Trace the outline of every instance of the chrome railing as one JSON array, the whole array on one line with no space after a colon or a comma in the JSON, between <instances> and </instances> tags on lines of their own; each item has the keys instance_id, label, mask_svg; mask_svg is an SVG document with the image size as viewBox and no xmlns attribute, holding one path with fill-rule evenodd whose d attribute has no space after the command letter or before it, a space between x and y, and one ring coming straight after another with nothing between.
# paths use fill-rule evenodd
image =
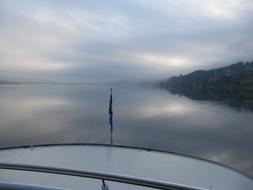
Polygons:
<instances>
[{"instance_id":1,"label":"chrome railing","mask_svg":"<svg viewBox=\"0 0 253 190\"><path fill-rule=\"evenodd\" d=\"M117 174L98 172L100 171L89 171L72 169L62 168L43 166L39 166L22 164L0 163L0 169L15 170L24 171L39 172L52 174L56 174L72 176L90 178L95 179L99 179L105 181L110 181L128 184L146 187L159 189L166 190L208 190L207 188L203 188L190 186L182 184L175 183L164 181L150 179L132 176Z\"/></svg>"}]
</instances>

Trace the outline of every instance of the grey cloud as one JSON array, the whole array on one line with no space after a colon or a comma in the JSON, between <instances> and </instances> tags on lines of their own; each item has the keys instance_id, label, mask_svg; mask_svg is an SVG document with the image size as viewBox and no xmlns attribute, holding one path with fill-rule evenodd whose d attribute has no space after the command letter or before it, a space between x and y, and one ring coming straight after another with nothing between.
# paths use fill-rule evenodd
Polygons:
<instances>
[{"instance_id":1,"label":"grey cloud","mask_svg":"<svg viewBox=\"0 0 253 190\"><path fill-rule=\"evenodd\" d=\"M0 48L1 62L0 71L19 75L44 76L53 80L100 81L105 81L134 78L160 78L171 75L188 72L195 69L216 67L242 60L245 61L253 59L252 52L253 48L251 34L253 30L253 5L251 1L243 0L224 3L220 2L215 7L215 1L205 2L197 0L191 1L140 1L83 1L32 1L26 0L14 1L2 1L0 7L0 25L1 29L0 36L1 43ZM176 68L171 62L171 58L187 60L182 66ZM149 64L146 58L152 56L158 59ZM164 60L168 59L167 64L159 64L160 57ZM142 56L147 57L142 60Z\"/></svg>"}]
</instances>

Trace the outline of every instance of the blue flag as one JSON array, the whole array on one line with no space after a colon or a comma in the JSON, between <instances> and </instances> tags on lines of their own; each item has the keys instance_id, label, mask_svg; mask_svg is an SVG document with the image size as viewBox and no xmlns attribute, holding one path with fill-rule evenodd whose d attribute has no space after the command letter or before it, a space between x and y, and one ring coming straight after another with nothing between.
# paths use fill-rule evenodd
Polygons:
<instances>
[{"instance_id":1,"label":"blue flag","mask_svg":"<svg viewBox=\"0 0 253 190\"><path fill-rule=\"evenodd\" d=\"M113 101L112 96L112 89L110 89L111 93L110 95L109 110L109 123L112 129L113 125L113 116L112 101Z\"/></svg>"},{"instance_id":2,"label":"blue flag","mask_svg":"<svg viewBox=\"0 0 253 190\"><path fill-rule=\"evenodd\" d=\"M109 110L109 115L113 115L112 106L112 88L111 91L110 97Z\"/></svg>"},{"instance_id":3,"label":"blue flag","mask_svg":"<svg viewBox=\"0 0 253 190\"><path fill-rule=\"evenodd\" d=\"M111 130L111 134L110 141L112 145L113 143L113 116L112 101L113 101L112 96L112 88L109 90L111 91L110 95L109 110L109 123L111 128L110 132Z\"/></svg>"}]
</instances>

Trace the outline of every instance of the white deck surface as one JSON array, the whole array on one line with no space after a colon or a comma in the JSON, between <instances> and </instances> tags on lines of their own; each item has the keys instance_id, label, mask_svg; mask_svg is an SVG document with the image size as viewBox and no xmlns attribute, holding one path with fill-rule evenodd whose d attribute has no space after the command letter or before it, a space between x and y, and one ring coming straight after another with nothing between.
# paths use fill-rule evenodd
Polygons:
<instances>
[{"instance_id":1,"label":"white deck surface","mask_svg":"<svg viewBox=\"0 0 253 190\"><path fill-rule=\"evenodd\" d=\"M49 166L65 168L90 170L118 174L135 176L167 181L206 188L210 188L213 190L253 190L253 181L250 179L234 171L222 166L205 161L173 154L154 151L141 150L130 148L90 145L69 145L65 146L50 146L31 148L23 148L3 150L0 151L0 163L18 163L34 165ZM72 189L101 189L101 180L89 179L51 174L46 174L31 172L27 172L0 170L0 182L11 182L26 183L55 186ZM110 182L108 182L110 189L139 189L138 186L132 186ZM145 189L142 186L140 189Z\"/></svg>"}]
</instances>

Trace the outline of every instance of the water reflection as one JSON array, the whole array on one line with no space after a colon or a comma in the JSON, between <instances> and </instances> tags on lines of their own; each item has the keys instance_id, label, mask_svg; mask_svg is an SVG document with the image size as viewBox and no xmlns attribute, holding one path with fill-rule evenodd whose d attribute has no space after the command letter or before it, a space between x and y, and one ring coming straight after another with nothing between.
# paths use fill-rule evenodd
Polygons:
<instances>
[{"instance_id":1,"label":"water reflection","mask_svg":"<svg viewBox=\"0 0 253 190\"><path fill-rule=\"evenodd\" d=\"M218 94L214 96L212 95L197 91L192 91L188 90L186 91L182 89L173 87L172 89L171 87L164 85L160 84L156 84L154 85L149 85L146 87L160 88L158 89L164 90L170 93L171 94L176 95L180 97L184 96L194 100L209 100L218 101L221 103L223 103L231 107L232 108L236 109L239 111L252 111L253 113L253 101L251 100L244 100L237 97L230 96L230 98L225 96L218 95Z\"/></svg>"},{"instance_id":2,"label":"water reflection","mask_svg":"<svg viewBox=\"0 0 253 190\"><path fill-rule=\"evenodd\" d=\"M245 173L253 175L253 154L252 149L253 141L252 137L253 131L253 113L248 109L238 109L223 102L206 101L197 101L186 97L174 95L162 90L137 86L115 86L113 91L114 127L114 142L118 144L147 147L178 152L205 158L223 163L239 170ZM61 85L49 86L51 85L33 86L12 85L10 86L0 87L0 147L8 146L28 144L80 142L101 143L110 143L110 127L108 121L108 94L110 86L94 85L71 85L65 86Z\"/></svg>"},{"instance_id":3,"label":"water reflection","mask_svg":"<svg viewBox=\"0 0 253 190\"><path fill-rule=\"evenodd\" d=\"M146 105L146 109L145 107L144 111L142 106L140 110L139 111L140 116L142 113L144 117L148 116L149 117L153 116L166 115L180 116L188 113L189 112L193 111L191 106L187 105L185 105L182 103L175 102L171 102L171 103L164 104L164 103L153 105Z\"/></svg>"}]
</instances>

